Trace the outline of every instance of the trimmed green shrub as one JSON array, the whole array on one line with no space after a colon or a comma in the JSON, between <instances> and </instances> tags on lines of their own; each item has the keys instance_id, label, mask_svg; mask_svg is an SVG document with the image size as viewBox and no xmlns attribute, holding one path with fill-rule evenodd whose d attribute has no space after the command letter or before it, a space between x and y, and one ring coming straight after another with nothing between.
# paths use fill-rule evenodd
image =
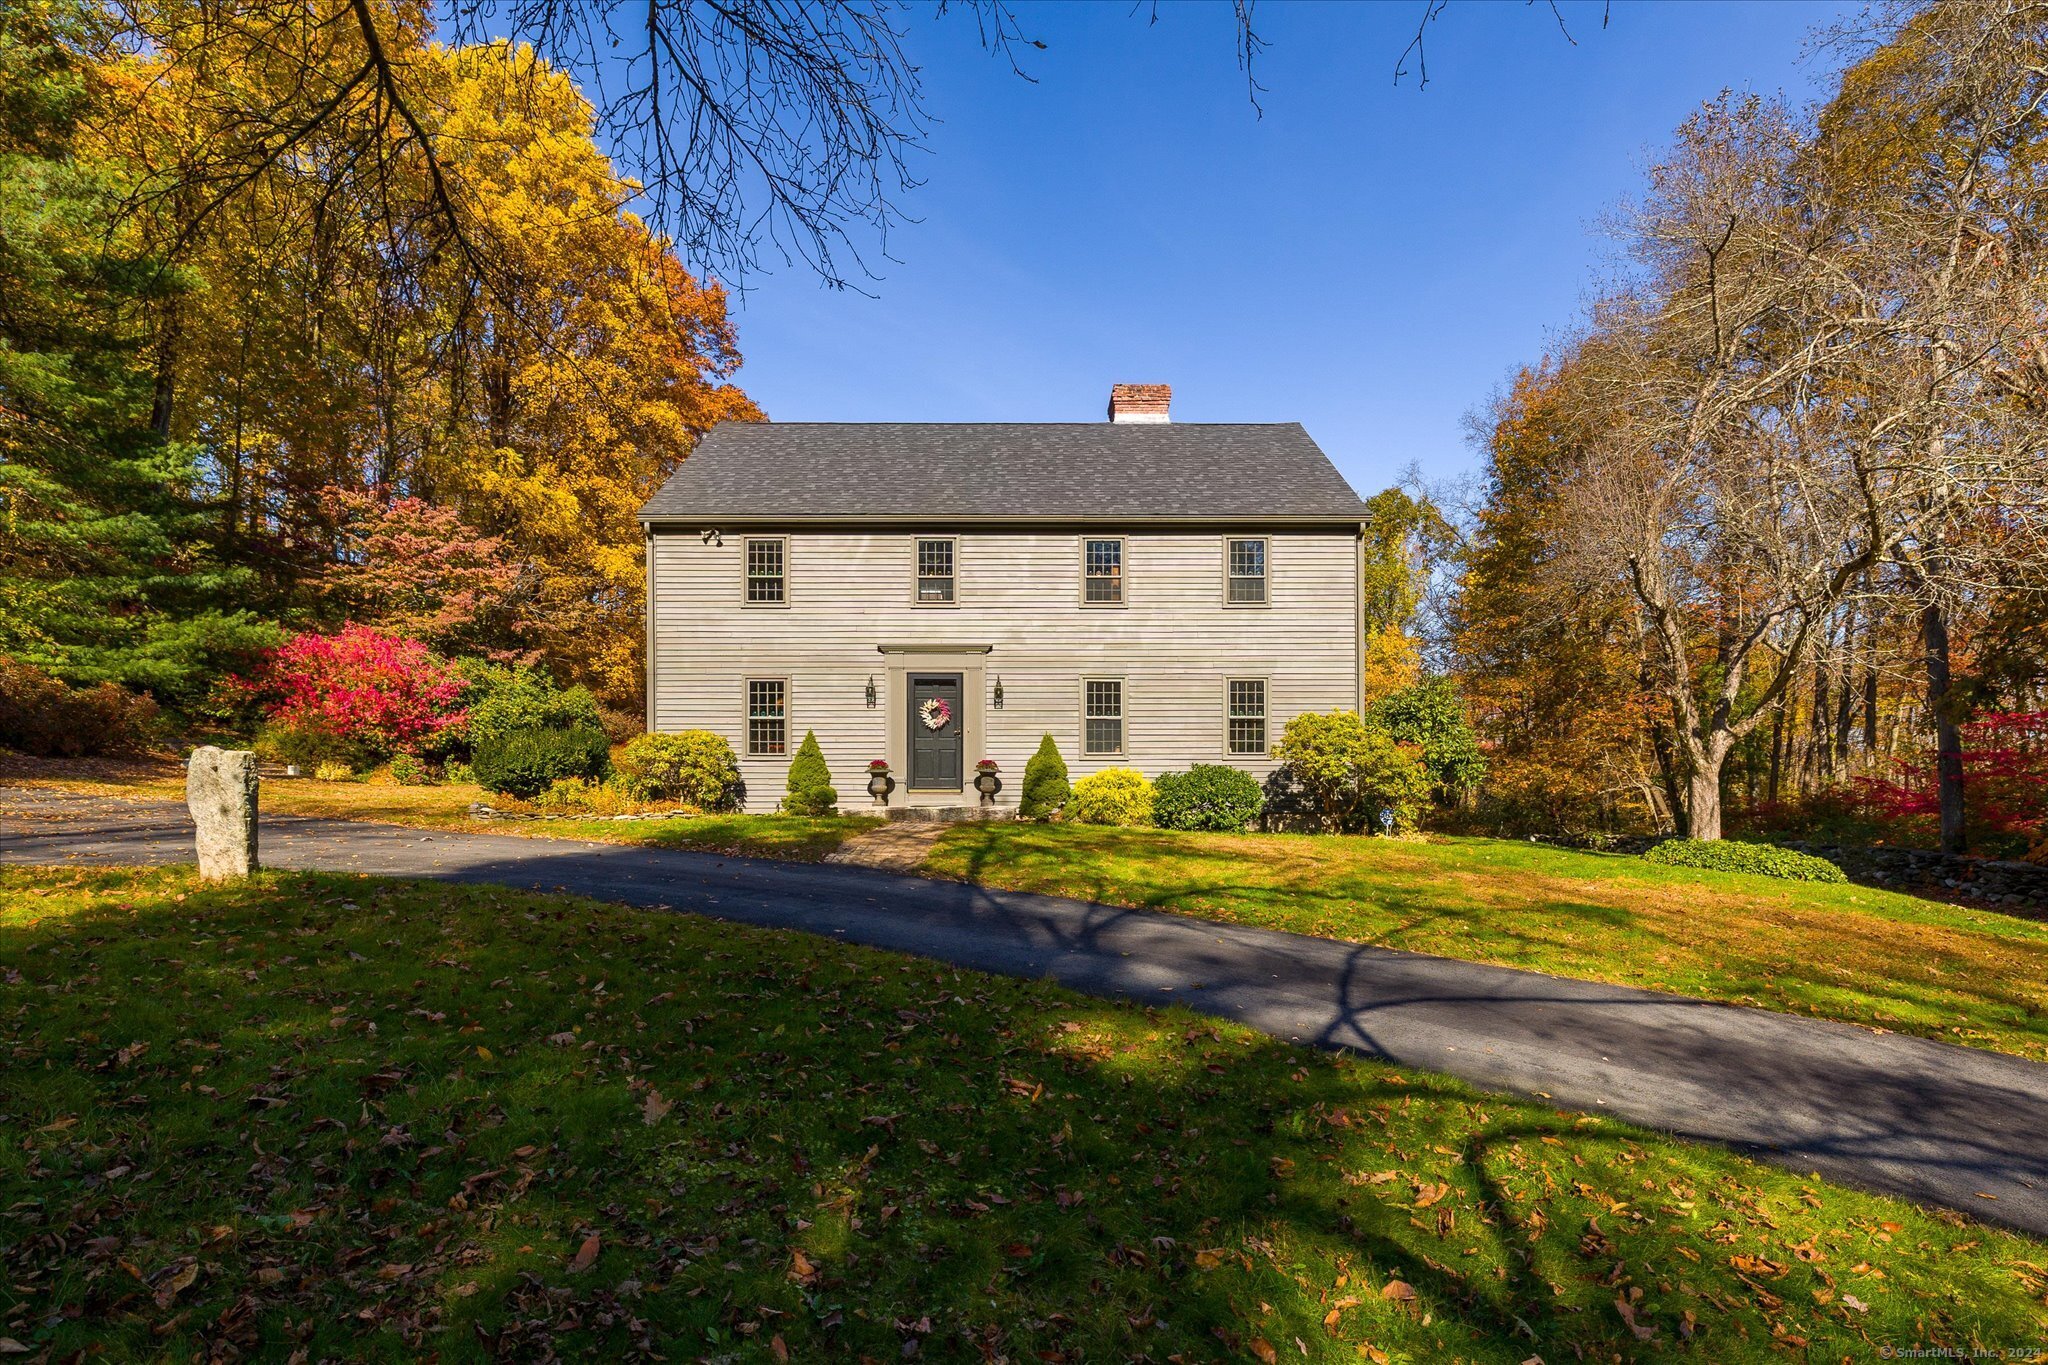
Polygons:
<instances>
[{"instance_id":1,"label":"trimmed green shrub","mask_svg":"<svg viewBox=\"0 0 2048 1365\"><path fill-rule=\"evenodd\" d=\"M1243 832L1261 816L1266 800L1258 782L1245 772L1225 765L1193 764L1188 771L1163 773L1156 781L1152 820L1159 828L1219 832Z\"/></svg>"},{"instance_id":2,"label":"trimmed green shrub","mask_svg":"<svg viewBox=\"0 0 2048 1365\"><path fill-rule=\"evenodd\" d=\"M830 814L836 809L838 795L831 785L831 774L814 732L808 729L790 765L787 781L787 794L781 803L781 810L787 814L811 816Z\"/></svg>"},{"instance_id":3,"label":"trimmed green shrub","mask_svg":"<svg viewBox=\"0 0 2048 1365\"><path fill-rule=\"evenodd\" d=\"M1469 720L1462 693L1450 678L1440 676L1427 679L1379 700L1368 709L1366 723L1382 728L1397 743L1420 748L1420 760L1439 798L1450 802L1478 787L1486 773L1486 761Z\"/></svg>"},{"instance_id":4,"label":"trimmed green shrub","mask_svg":"<svg viewBox=\"0 0 2048 1365\"><path fill-rule=\"evenodd\" d=\"M1156 792L1153 784L1132 768L1108 768L1086 777L1074 784L1063 813L1064 818L1079 823L1102 825L1140 826L1151 824Z\"/></svg>"},{"instance_id":5,"label":"trimmed green shrub","mask_svg":"<svg viewBox=\"0 0 2048 1365\"><path fill-rule=\"evenodd\" d=\"M1353 711L1300 713L1287 723L1273 754L1287 772L1289 786L1298 786L1306 803L1316 812L1314 824L1327 832L1381 831L1380 813L1391 813L1395 829L1411 828L1430 791L1430 779L1414 750L1396 743L1383 728L1369 724Z\"/></svg>"},{"instance_id":6,"label":"trimmed green shrub","mask_svg":"<svg viewBox=\"0 0 2048 1365\"><path fill-rule=\"evenodd\" d=\"M1737 841L1672 839L1659 843L1641 855L1645 861L1662 865L1716 871L1739 872L1790 880L1825 883L1844 883L1848 879L1838 866L1819 857L1770 845Z\"/></svg>"},{"instance_id":7,"label":"trimmed green shrub","mask_svg":"<svg viewBox=\"0 0 2048 1365\"><path fill-rule=\"evenodd\" d=\"M702 729L670 734L641 734L628 741L613 762L620 779L631 784L644 800L680 802L708 812L736 809L741 787L740 769L732 748L723 737Z\"/></svg>"},{"instance_id":8,"label":"trimmed green shrub","mask_svg":"<svg viewBox=\"0 0 2048 1365\"><path fill-rule=\"evenodd\" d=\"M294 765L304 772L312 772L323 766L339 765L354 771L365 771L375 766L381 756L374 747L361 739L344 737L319 727L274 725L259 730L251 744L260 761Z\"/></svg>"},{"instance_id":9,"label":"trimmed green shrub","mask_svg":"<svg viewBox=\"0 0 2048 1365\"><path fill-rule=\"evenodd\" d=\"M1027 763L1021 788L1019 814L1026 818L1043 819L1052 817L1066 804L1071 794L1067 768L1051 734L1045 733L1036 751Z\"/></svg>"},{"instance_id":10,"label":"trimmed green shrub","mask_svg":"<svg viewBox=\"0 0 2048 1365\"><path fill-rule=\"evenodd\" d=\"M466 735L472 751L484 743L524 731L586 729L604 733L603 720L594 696L583 686L560 689L544 671L529 667L512 668L467 658L456 665L466 681L460 700L467 711Z\"/></svg>"},{"instance_id":11,"label":"trimmed green shrub","mask_svg":"<svg viewBox=\"0 0 2048 1365\"><path fill-rule=\"evenodd\" d=\"M477 745L471 763L475 780L490 791L530 800L548 790L558 778L602 778L609 771L609 741L601 729L580 727L565 730L529 729L489 739Z\"/></svg>"},{"instance_id":12,"label":"trimmed green shrub","mask_svg":"<svg viewBox=\"0 0 2048 1365\"><path fill-rule=\"evenodd\" d=\"M391 761L390 769L393 780L401 786L428 785L433 781L433 772L426 763L412 754L401 752L394 755Z\"/></svg>"}]
</instances>

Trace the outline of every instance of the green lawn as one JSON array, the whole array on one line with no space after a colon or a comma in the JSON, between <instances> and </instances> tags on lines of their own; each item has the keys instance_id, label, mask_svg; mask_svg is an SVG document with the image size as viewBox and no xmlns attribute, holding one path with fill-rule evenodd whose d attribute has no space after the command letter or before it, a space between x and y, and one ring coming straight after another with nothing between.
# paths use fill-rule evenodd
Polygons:
<instances>
[{"instance_id":1,"label":"green lawn","mask_svg":"<svg viewBox=\"0 0 2048 1365\"><path fill-rule=\"evenodd\" d=\"M1987 1347L2040 1341L2048 1287L2048 1245L1613 1124L1477 1093L1454 1082L1310 1052L1175 1010L1142 1010L813 939L550 896L336 876L266 874L244 888L206 888L184 872L0 871L0 1349L150 1358L248 1354L391 1359L656 1353L668 1359L1521 1361L1873 1359L1879 1347Z\"/></svg>"},{"instance_id":2,"label":"green lawn","mask_svg":"<svg viewBox=\"0 0 2048 1365\"><path fill-rule=\"evenodd\" d=\"M1840 1019L2048 1060L2048 925L1872 889L1660 867L1632 857L1592 854L1510 841L1464 838L1417 841L1301 836L1229 836L1034 824L956 826L932 852L928 871L988 884L1162 910Z\"/></svg>"}]
</instances>

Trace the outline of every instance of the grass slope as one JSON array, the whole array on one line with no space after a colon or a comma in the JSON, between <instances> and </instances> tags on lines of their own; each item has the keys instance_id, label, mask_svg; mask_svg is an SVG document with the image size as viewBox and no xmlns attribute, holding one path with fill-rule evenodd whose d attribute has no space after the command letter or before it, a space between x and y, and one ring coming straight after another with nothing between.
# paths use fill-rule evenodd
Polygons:
<instances>
[{"instance_id":1,"label":"grass slope","mask_svg":"<svg viewBox=\"0 0 2048 1365\"><path fill-rule=\"evenodd\" d=\"M205 887L182 872L0 871L0 1347L116 1358L262 1355L367 1359L589 1356L739 1359L1554 1361L1865 1359L1882 1347L1972 1347L2038 1341L2048 1286L2048 1248L2029 1240L1639 1132L1363 1062L1312 1053L1177 1011L1139 1010L823 941L549 896L346 877L268 874L241 888Z\"/></svg>"},{"instance_id":2,"label":"grass slope","mask_svg":"<svg viewBox=\"0 0 2048 1365\"><path fill-rule=\"evenodd\" d=\"M927 870L980 883L1174 912L1834 1018L2048 1060L2048 925L1856 886L1830 886L1658 866L1637 858L1592 854L1502 840L1460 838L1420 842L1308 836L1228 836L1033 824L956 826L932 852Z\"/></svg>"}]
</instances>

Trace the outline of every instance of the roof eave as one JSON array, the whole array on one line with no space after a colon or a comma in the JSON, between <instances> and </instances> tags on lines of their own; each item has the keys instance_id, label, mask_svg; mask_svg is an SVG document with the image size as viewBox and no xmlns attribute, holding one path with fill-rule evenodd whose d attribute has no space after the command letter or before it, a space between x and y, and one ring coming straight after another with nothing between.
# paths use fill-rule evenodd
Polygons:
<instances>
[{"instance_id":1,"label":"roof eave","mask_svg":"<svg viewBox=\"0 0 2048 1365\"><path fill-rule=\"evenodd\" d=\"M974 514L794 515L640 512L637 520L649 527L726 528L840 527L846 528L956 526L1148 526L1202 528L1232 528L1276 526L1357 530L1371 515L1363 506L1352 512L1318 514L1164 515L1057 514L1025 515Z\"/></svg>"}]
</instances>

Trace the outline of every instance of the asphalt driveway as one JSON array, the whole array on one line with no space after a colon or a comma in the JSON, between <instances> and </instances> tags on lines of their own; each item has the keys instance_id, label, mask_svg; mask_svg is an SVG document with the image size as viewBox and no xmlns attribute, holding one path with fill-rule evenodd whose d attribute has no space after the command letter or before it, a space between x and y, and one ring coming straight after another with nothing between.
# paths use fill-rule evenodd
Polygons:
<instances>
[{"instance_id":1,"label":"asphalt driveway","mask_svg":"<svg viewBox=\"0 0 2048 1365\"><path fill-rule=\"evenodd\" d=\"M266 867L384 874L552 890L817 934L1016 977L1047 978L1096 996L1182 1004L1300 1044L1347 1049L1742 1150L1781 1165L1928 1202L2048 1237L2048 1065L1933 1041L1758 1010L1246 927L847 867L783 863L668 850L499 835L437 832L338 820L274 817L261 822ZM189 820L182 806L0 788L0 863L158 864L193 860Z\"/></svg>"}]
</instances>

